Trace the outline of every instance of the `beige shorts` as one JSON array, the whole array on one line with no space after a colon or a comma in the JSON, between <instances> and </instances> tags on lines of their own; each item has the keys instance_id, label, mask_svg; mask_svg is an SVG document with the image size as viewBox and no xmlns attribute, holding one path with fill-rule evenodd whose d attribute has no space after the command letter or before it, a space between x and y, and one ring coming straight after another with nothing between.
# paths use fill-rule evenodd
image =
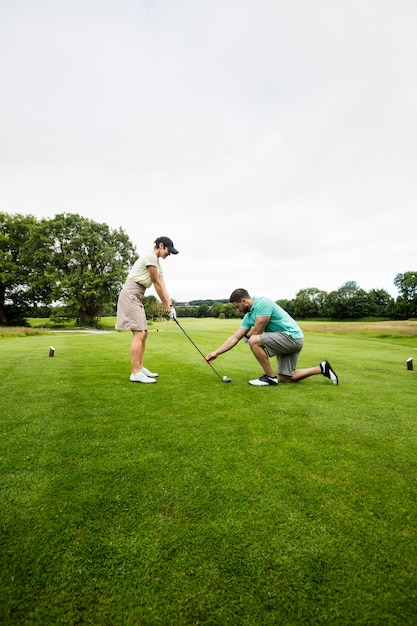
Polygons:
<instances>
[{"instance_id":1,"label":"beige shorts","mask_svg":"<svg viewBox=\"0 0 417 626\"><path fill-rule=\"evenodd\" d=\"M117 307L117 316L115 329L120 330L144 331L148 329L145 312L142 301L146 288L132 280L127 280L119 295Z\"/></svg>"}]
</instances>

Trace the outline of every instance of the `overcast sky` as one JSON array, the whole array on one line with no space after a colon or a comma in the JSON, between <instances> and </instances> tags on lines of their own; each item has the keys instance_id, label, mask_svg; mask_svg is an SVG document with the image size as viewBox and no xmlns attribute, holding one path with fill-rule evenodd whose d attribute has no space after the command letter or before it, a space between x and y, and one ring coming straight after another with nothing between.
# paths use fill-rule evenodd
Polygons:
<instances>
[{"instance_id":1,"label":"overcast sky","mask_svg":"<svg viewBox=\"0 0 417 626\"><path fill-rule=\"evenodd\" d=\"M140 252L150 249L156 236L169 235L181 253L164 261L166 282L172 299L227 298L235 287L246 287L252 295L292 299L300 289L315 287L329 292L352 280L365 290L385 289L396 298L395 275L417 268L417 0L21 0L0 0L0 211L50 217L62 212L77 213L115 228L123 227Z\"/></svg>"}]
</instances>

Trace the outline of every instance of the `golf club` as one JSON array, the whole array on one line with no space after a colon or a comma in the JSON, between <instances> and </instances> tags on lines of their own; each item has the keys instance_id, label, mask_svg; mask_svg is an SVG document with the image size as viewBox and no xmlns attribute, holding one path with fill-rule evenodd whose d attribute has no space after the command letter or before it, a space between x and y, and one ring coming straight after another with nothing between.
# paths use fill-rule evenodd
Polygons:
<instances>
[{"instance_id":1,"label":"golf club","mask_svg":"<svg viewBox=\"0 0 417 626\"><path fill-rule=\"evenodd\" d=\"M225 376L221 377L220 375L210 362L207 361L204 355L195 343L182 326L178 321L176 317L173 317L174 320L179 327L186 336L197 350L203 358L206 363L210 366L217 376L221 381L227 383L231 382L230 378Z\"/></svg>"}]
</instances>

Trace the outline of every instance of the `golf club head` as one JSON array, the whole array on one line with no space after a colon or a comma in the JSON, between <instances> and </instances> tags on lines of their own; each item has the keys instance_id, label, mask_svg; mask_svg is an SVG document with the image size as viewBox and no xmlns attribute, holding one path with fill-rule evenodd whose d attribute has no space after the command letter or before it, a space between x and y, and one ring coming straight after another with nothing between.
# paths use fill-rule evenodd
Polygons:
<instances>
[{"instance_id":1,"label":"golf club head","mask_svg":"<svg viewBox=\"0 0 417 626\"><path fill-rule=\"evenodd\" d=\"M211 362L207 361L204 355L200 349L189 335L178 321L176 317L174 317L170 319L173 319L181 330L193 345L202 357L204 360L210 367L219 379L223 382L227 383L231 382L231 379L225 376L221 377L220 375L211 363Z\"/></svg>"}]
</instances>

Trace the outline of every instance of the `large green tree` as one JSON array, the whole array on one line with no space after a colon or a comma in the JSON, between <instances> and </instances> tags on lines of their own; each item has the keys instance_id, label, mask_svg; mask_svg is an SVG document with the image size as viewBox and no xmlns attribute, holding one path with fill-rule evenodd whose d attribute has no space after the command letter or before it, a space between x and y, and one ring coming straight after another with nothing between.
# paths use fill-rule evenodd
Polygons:
<instances>
[{"instance_id":1,"label":"large green tree","mask_svg":"<svg viewBox=\"0 0 417 626\"><path fill-rule=\"evenodd\" d=\"M417 317L417 271L409 271L402 274L398 274L394 280L394 284L397 288L400 295L399 302L399 306L403 311L406 317Z\"/></svg>"},{"instance_id":2,"label":"large green tree","mask_svg":"<svg viewBox=\"0 0 417 626\"><path fill-rule=\"evenodd\" d=\"M387 291L383 289L372 289L367 293L369 308L369 315L377 317L387 317L395 315L395 302L391 295Z\"/></svg>"},{"instance_id":3,"label":"large green tree","mask_svg":"<svg viewBox=\"0 0 417 626\"><path fill-rule=\"evenodd\" d=\"M30 291L27 280L30 269L27 263L28 259L26 252L28 238L32 229L36 223L35 217L18 214L10 214L1 212L0 217L0 325L23 324L30 307L37 299L34 293Z\"/></svg>"},{"instance_id":4,"label":"large green tree","mask_svg":"<svg viewBox=\"0 0 417 626\"><path fill-rule=\"evenodd\" d=\"M308 318L321 317L323 316L324 304L327 293L316 288L305 288L307 289L302 289L297 293L295 298L292 302L293 310L293 314L298 318Z\"/></svg>"},{"instance_id":5,"label":"large green tree","mask_svg":"<svg viewBox=\"0 0 417 626\"><path fill-rule=\"evenodd\" d=\"M325 316L337 319L357 319L365 317L369 314L369 305L367 295L365 291L359 287L355 281L348 281L336 291L331 292L326 296L324 306L324 312Z\"/></svg>"},{"instance_id":6,"label":"large green tree","mask_svg":"<svg viewBox=\"0 0 417 626\"><path fill-rule=\"evenodd\" d=\"M99 317L107 304L116 301L118 292L125 279L127 269L133 262L136 256L135 248L128 236L121 228L112 231L107 224L98 223L76 214L62 213L53 218L41 220L33 230L28 242L27 251L32 260L32 269L29 279L32 286L38 290L45 302L61 302L76 319L79 324L91 324Z\"/></svg>"}]
</instances>

